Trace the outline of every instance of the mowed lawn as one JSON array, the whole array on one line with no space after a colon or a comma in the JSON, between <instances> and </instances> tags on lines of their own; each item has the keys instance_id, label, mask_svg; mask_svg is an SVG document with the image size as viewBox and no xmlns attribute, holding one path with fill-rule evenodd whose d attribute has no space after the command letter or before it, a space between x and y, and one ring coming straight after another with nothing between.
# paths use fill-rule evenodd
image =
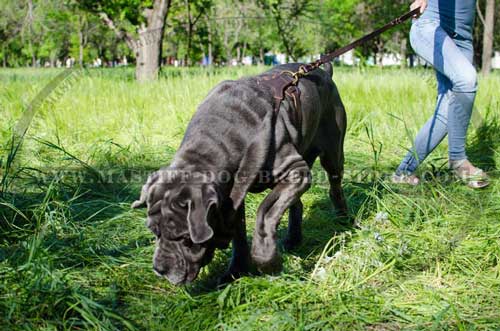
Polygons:
<instances>
[{"instance_id":1,"label":"mowed lawn","mask_svg":"<svg viewBox=\"0 0 500 331\"><path fill-rule=\"evenodd\" d=\"M426 330L430 329L487 330L500 329L500 183L498 179L500 159L500 73L481 79L468 141L469 158L488 171L493 179L489 188L476 192L456 182L447 171L447 142L443 143L420 168L426 182L415 188L395 186L388 180L418 129L432 113L435 96L435 82L432 70L366 69L334 68L334 78L348 113L348 129L345 146L346 170L344 186L351 211L360 228L343 227L338 221L328 198L328 187L318 162L314 167L315 183L304 196L304 242L295 252L283 253L284 271L279 275L245 277L221 289L215 283L227 265L231 250L219 251L211 264L203 269L195 284L176 288L152 272L153 236L145 226L145 210L130 210L148 173L170 163L193 112L211 88L223 80L259 73L266 68L253 67L209 71L198 69L167 69L159 81L142 85L134 82L132 69L116 69L75 72L43 99L31 102L59 71L18 69L0 71L0 163L3 194L0 198L0 330L123 330L127 329L152 330ZM256 210L264 194L247 196L248 236L252 235ZM13 132L22 133L23 123L31 123L20 148L15 151L19 138L12 140ZM18 121L31 108L34 120ZM283 238L287 217L283 218L280 233Z\"/></svg>"}]
</instances>

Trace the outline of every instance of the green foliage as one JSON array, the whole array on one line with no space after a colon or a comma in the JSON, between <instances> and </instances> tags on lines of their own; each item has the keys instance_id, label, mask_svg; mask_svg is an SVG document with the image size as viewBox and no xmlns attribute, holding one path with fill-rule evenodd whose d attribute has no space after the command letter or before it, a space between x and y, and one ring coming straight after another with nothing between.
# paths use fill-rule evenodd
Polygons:
<instances>
[{"instance_id":1,"label":"green foliage","mask_svg":"<svg viewBox=\"0 0 500 331\"><path fill-rule=\"evenodd\" d=\"M103 0L99 1L85 0L74 0L79 7L90 12L99 13L103 12L115 19L122 21L126 20L131 24L136 26L144 22L143 10L147 8L151 8L153 4L153 0L142 1L144 0Z\"/></svg>"},{"instance_id":2,"label":"green foliage","mask_svg":"<svg viewBox=\"0 0 500 331\"><path fill-rule=\"evenodd\" d=\"M496 72L481 81L467 150L473 161L489 171L493 178L490 188L476 192L446 177L446 141L436 150L420 169L427 179L422 186L414 188L395 186L383 177L392 172L411 143L414 134L432 112L435 96L432 70L334 69L334 78L347 109L348 129L345 148L346 176L344 185L351 211L361 227L357 230L339 225L328 198L328 186L318 164L314 166L314 185L304 196L304 242L297 251L283 254L285 271L277 276L250 276L217 290L214 282L227 265L231 250L217 252L215 260L203 270L197 282L184 288L173 287L152 273L153 237L144 225L145 211L130 210L130 203L137 198L144 178L150 172L169 163L198 104L218 82L264 71L263 67L226 69L166 68L158 81L148 84L137 84L132 68L90 70L39 109L16 158L17 176L0 200L0 326L5 330L77 329L110 330L394 330L460 329L465 330L492 330L500 328L500 222L498 167L500 163L499 96L500 75ZM8 153L10 135L25 106L59 71L17 69L0 71L2 118L0 125L0 158ZM252 235L256 210L263 194L249 195L247 202L248 236ZM96 181L96 171L104 176ZM286 229L286 216L280 228Z\"/></svg>"},{"instance_id":3,"label":"green foliage","mask_svg":"<svg viewBox=\"0 0 500 331\"><path fill-rule=\"evenodd\" d=\"M322 21L326 23L322 25L322 31L325 36L325 42L328 49L336 49L348 43L362 34L362 26L358 24L356 17L356 8L360 1L355 0L341 1L330 0L325 2L325 8L322 12Z\"/></svg>"},{"instance_id":4,"label":"green foliage","mask_svg":"<svg viewBox=\"0 0 500 331\"><path fill-rule=\"evenodd\" d=\"M172 57L193 65L211 52L214 63L228 63L232 59L241 60L244 55L251 55L262 63L264 54L269 51L285 53L292 59L298 60L307 55L317 54L340 47L383 25L393 18L409 10L409 2L401 0L393 1L371 0L367 1L351 0L300 1L296 0L195 0L183 1L173 0L169 13L163 39L163 58ZM0 49L0 61L7 66L32 65L38 61L42 65L46 62L53 64L56 58L62 60L70 56L78 59L81 46L83 50L83 62L88 65L97 57L109 62L127 56L132 64L136 54L102 22L100 15L105 14L113 21L117 29L137 38L138 28L146 22L145 14L153 5L154 0L107 0L103 1L77 0L58 1L54 0L4 0L0 2L0 39L2 43ZM410 23L408 22L357 49L357 55L364 59L371 57L376 61L383 52L400 54L404 57L412 52L408 39ZM482 26L480 20L476 18L475 35L475 47L477 58L481 59ZM494 34L496 49L500 44L500 34ZM32 16L28 15L30 1L34 4ZM496 15L496 26L500 26L500 15ZM484 1L479 1L479 5L484 11Z\"/></svg>"},{"instance_id":5,"label":"green foliage","mask_svg":"<svg viewBox=\"0 0 500 331\"><path fill-rule=\"evenodd\" d=\"M286 55L296 61L301 57L307 54L311 51L313 46L304 30L306 18L310 20L314 19L314 12L319 10L314 6L312 1L286 0L257 0L258 4L274 22L275 33L281 41L282 49Z\"/></svg>"}]
</instances>

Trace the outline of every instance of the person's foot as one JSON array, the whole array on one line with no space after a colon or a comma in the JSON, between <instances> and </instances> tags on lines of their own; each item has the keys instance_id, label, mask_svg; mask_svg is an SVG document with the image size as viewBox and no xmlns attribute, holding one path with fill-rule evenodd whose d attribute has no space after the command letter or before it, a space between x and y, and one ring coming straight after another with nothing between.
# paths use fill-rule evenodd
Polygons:
<instances>
[{"instance_id":1,"label":"person's foot","mask_svg":"<svg viewBox=\"0 0 500 331\"><path fill-rule=\"evenodd\" d=\"M418 185L420 183L420 179L414 174L410 174L410 175L403 174L399 175L395 173L395 174L392 175L391 179L392 183L397 184L404 184L414 186Z\"/></svg>"},{"instance_id":2,"label":"person's foot","mask_svg":"<svg viewBox=\"0 0 500 331\"><path fill-rule=\"evenodd\" d=\"M451 161L450 160L449 165L450 169L456 177L465 183L470 187L476 189L485 187L489 185L489 179L486 173L481 169L474 166L466 159L463 160Z\"/></svg>"}]
</instances>

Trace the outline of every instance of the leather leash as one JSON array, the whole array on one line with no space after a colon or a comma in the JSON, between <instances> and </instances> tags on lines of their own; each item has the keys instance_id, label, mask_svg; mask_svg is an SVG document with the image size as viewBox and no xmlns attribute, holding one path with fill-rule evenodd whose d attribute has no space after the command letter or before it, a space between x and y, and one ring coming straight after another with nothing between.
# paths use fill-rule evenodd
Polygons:
<instances>
[{"instance_id":1,"label":"leather leash","mask_svg":"<svg viewBox=\"0 0 500 331\"><path fill-rule=\"evenodd\" d=\"M275 101L275 105L274 109L277 113L286 94L293 98L293 100L296 110L300 110L300 91L297 86L300 79L327 62L331 62L335 58L374 38L388 30L404 22L412 17L418 16L420 13L420 8L415 9L410 11L401 16L394 19L382 27L343 47L323 55L317 60L313 62L299 66L299 70L295 72L289 71L282 71L269 76L264 76L257 82L268 86L272 90Z\"/></svg>"}]
</instances>

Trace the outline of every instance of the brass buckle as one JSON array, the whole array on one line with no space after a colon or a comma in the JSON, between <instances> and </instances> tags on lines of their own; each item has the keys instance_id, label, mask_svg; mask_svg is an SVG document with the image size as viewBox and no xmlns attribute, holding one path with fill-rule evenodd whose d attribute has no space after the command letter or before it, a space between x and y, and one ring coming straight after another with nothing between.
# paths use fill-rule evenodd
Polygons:
<instances>
[{"instance_id":1,"label":"brass buckle","mask_svg":"<svg viewBox=\"0 0 500 331\"><path fill-rule=\"evenodd\" d=\"M299 68L299 70L295 72L284 70L286 71L281 71L283 72L281 73L288 74L293 78L292 85L297 85L300 78L306 76L307 74L307 73L302 65Z\"/></svg>"},{"instance_id":2,"label":"brass buckle","mask_svg":"<svg viewBox=\"0 0 500 331\"><path fill-rule=\"evenodd\" d=\"M289 70L285 70L280 73L285 74L286 74L290 75L293 79L292 83L290 84L295 85L299 82L298 81L299 77L298 77L296 72L288 71Z\"/></svg>"}]
</instances>

